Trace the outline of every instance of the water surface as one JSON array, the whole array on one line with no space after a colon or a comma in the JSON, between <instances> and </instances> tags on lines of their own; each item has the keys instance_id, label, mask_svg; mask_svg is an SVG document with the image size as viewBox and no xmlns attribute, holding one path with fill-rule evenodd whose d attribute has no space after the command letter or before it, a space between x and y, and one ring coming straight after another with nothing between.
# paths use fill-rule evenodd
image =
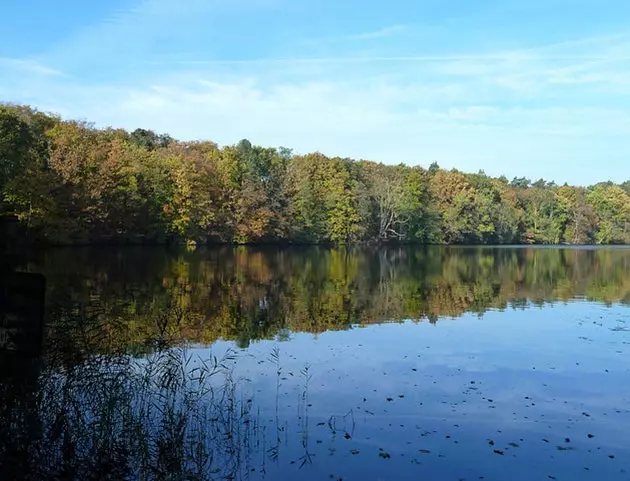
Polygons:
<instances>
[{"instance_id":1,"label":"water surface","mask_svg":"<svg viewBox=\"0 0 630 481\"><path fill-rule=\"evenodd\" d=\"M46 459L35 467L22 464L38 476L58 477L120 471L117 477L160 479L194 479L477 480L630 480L630 449L628 443L630 380L630 248L410 248L383 249L247 248L200 249L193 251L144 248L122 249L58 249L37 253L22 269L45 274L48 282L46 339L43 358L33 370L30 389L4 389L3 430L26 444L0 449L5 466L10 451L29 450L31 459Z\"/></svg>"}]
</instances>

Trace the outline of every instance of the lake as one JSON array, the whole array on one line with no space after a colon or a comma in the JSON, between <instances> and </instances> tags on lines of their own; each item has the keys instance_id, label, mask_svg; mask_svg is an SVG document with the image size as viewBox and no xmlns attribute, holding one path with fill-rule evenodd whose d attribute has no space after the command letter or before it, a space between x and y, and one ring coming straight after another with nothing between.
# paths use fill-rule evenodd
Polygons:
<instances>
[{"instance_id":1,"label":"lake","mask_svg":"<svg viewBox=\"0 0 630 481\"><path fill-rule=\"evenodd\" d=\"M191 249L141 248L59 248L33 253L18 269L46 276L46 318L42 356L4 362L0 419L0 466L6 473L28 473L32 479L125 479L482 480L630 480L630 248L484 247L407 247L330 249L321 247L228 247Z\"/></svg>"}]
</instances>

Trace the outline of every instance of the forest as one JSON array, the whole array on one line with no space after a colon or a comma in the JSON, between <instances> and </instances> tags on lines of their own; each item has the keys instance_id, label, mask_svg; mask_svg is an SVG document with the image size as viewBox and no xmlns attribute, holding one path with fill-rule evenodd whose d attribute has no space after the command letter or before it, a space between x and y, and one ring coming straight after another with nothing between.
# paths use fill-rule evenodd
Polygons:
<instances>
[{"instance_id":1,"label":"forest","mask_svg":"<svg viewBox=\"0 0 630 481\"><path fill-rule=\"evenodd\" d=\"M429 166L389 165L371 161L326 156L318 152L295 156L290 149L255 146L246 140L222 148L210 141L183 142L149 130L100 129L87 122L67 120L26 106L4 104L0 106L0 218L17 219L20 242L67 245L102 244L234 243L239 244L272 243L314 244L319 243L519 244L630 244L630 180L623 183L606 182L586 187L555 184L541 179L490 177L482 171L474 174L442 169L435 162Z\"/></svg>"}]
</instances>

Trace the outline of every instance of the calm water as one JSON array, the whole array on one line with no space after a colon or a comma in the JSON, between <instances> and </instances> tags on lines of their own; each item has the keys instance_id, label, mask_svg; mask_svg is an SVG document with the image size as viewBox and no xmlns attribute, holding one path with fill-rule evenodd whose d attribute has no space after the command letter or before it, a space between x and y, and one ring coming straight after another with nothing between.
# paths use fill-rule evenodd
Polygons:
<instances>
[{"instance_id":1,"label":"calm water","mask_svg":"<svg viewBox=\"0 0 630 481\"><path fill-rule=\"evenodd\" d=\"M33 478L134 478L153 479L456 480L630 480L630 248L442 248L381 249L275 249L229 248L185 251L158 249L59 249L38 253L21 269L45 274L47 281L47 318L43 356L20 374L30 382L3 382L0 460L5 470L29 472Z\"/></svg>"}]
</instances>

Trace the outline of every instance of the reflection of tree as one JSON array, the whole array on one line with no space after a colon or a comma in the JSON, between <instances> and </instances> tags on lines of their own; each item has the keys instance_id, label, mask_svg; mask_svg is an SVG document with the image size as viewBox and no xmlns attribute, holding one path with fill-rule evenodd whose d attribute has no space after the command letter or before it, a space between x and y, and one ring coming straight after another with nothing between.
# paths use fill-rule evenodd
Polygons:
<instances>
[{"instance_id":1,"label":"reflection of tree","mask_svg":"<svg viewBox=\"0 0 630 481\"><path fill-rule=\"evenodd\" d=\"M170 348L185 341L208 343L220 338L234 339L241 345L261 338L286 338L294 331L317 332L360 324L425 318L435 323L443 316L458 316L466 312L484 313L489 309L519 308L581 296L594 301L630 303L630 249L581 250L577 249L407 248L388 249L222 249L186 252L145 249L47 251L25 267L47 274L48 323L43 359L26 362L1 359L0 426L0 466L36 478L121 479L139 477L146 479L200 479L219 473L239 480L247 469L266 469L265 462L276 457L288 439L288 427L276 413L273 432L268 432L252 397L244 396L230 370L230 360L193 360L181 349ZM310 464L308 381L311 373L304 371L298 414L302 458L297 462ZM330 430L352 437L352 413L329 421ZM282 365L276 352L277 383L281 383Z\"/></svg>"},{"instance_id":2,"label":"reflection of tree","mask_svg":"<svg viewBox=\"0 0 630 481\"><path fill-rule=\"evenodd\" d=\"M354 324L427 318L436 320L441 316L458 316L466 312L483 313L489 309L522 308L529 302L542 303L581 297L604 302L630 302L630 281L626 274L630 264L630 251L624 249L454 248L444 247L368 249L326 249L322 248L268 249L224 248L189 252L143 249L93 251L81 250L48 252L43 259L35 259L29 268L46 272L49 283L49 337L72 351L91 340L90 348L106 352L125 346L128 352L145 352L159 341L172 341L179 336L194 342L209 343L219 338L233 339L243 346L256 339L269 338L292 331L317 332L334 329L345 329Z\"/></svg>"}]
</instances>

